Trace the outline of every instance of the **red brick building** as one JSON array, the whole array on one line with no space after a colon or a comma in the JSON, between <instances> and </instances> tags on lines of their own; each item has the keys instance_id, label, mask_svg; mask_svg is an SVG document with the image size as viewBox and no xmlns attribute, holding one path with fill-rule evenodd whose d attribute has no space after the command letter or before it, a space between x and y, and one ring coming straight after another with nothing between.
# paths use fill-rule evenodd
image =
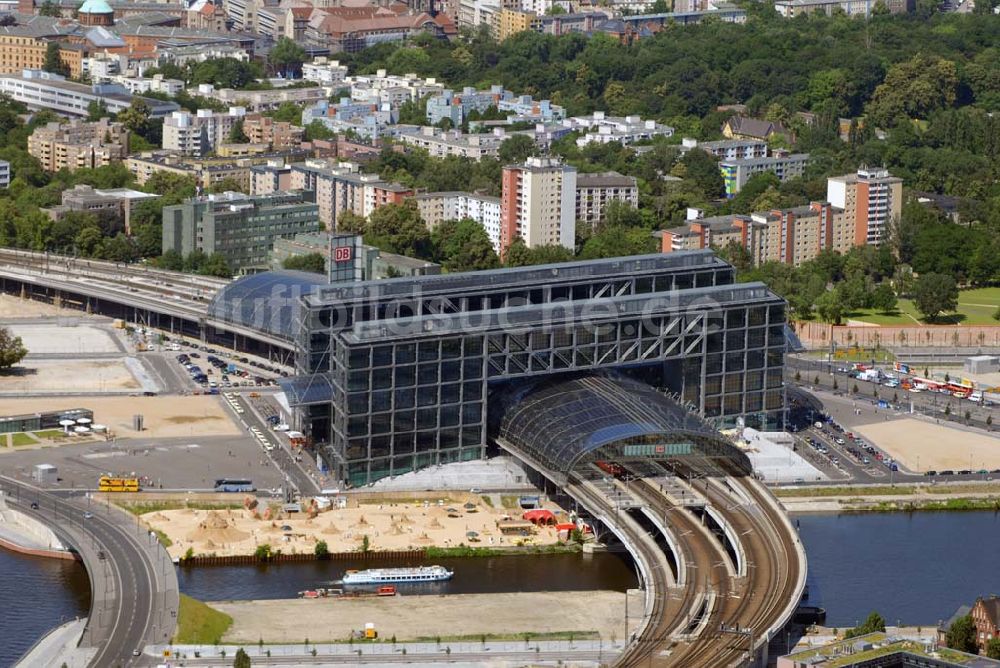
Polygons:
<instances>
[{"instance_id":1,"label":"red brick building","mask_svg":"<svg viewBox=\"0 0 1000 668\"><path fill-rule=\"evenodd\" d=\"M989 599L978 598L970 613L977 630L977 642L981 653L985 652L986 647L993 638L1000 637L1000 598L993 594Z\"/></svg>"}]
</instances>

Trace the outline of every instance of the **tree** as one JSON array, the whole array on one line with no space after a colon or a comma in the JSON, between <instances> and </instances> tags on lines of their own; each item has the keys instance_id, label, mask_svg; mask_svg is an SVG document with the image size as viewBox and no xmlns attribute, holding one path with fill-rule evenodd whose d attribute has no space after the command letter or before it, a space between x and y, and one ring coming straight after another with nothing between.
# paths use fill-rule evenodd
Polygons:
<instances>
[{"instance_id":1,"label":"tree","mask_svg":"<svg viewBox=\"0 0 1000 668\"><path fill-rule=\"evenodd\" d=\"M212 253L201 267L198 273L204 275L213 276L221 278L232 278L233 272L225 258L221 253Z\"/></svg>"},{"instance_id":2,"label":"tree","mask_svg":"<svg viewBox=\"0 0 1000 668\"><path fill-rule=\"evenodd\" d=\"M244 123L242 119L238 119L233 125L227 137L227 141L230 143L247 143L250 141L244 131Z\"/></svg>"},{"instance_id":3,"label":"tree","mask_svg":"<svg viewBox=\"0 0 1000 668\"><path fill-rule=\"evenodd\" d=\"M828 291L823 293L816 301L815 306L818 314L823 321L836 325L840 324L843 314L843 308L836 294Z\"/></svg>"},{"instance_id":4,"label":"tree","mask_svg":"<svg viewBox=\"0 0 1000 668\"><path fill-rule=\"evenodd\" d=\"M687 178L693 180L700 190L709 198L721 197L724 192L724 182L718 166L718 159L700 149L694 149L687 152L679 164L683 166Z\"/></svg>"},{"instance_id":5,"label":"tree","mask_svg":"<svg viewBox=\"0 0 1000 668\"><path fill-rule=\"evenodd\" d=\"M527 158L538 154L538 148L533 139L528 135L517 134L505 139L500 145L498 152L498 157L501 163L507 165L524 163Z\"/></svg>"},{"instance_id":6,"label":"tree","mask_svg":"<svg viewBox=\"0 0 1000 668\"><path fill-rule=\"evenodd\" d=\"M415 200L409 199L402 204L389 204L378 207L370 214L368 222L364 229L365 242L388 252L425 259L432 259L432 247L430 235L424 222L421 218Z\"/></svg>"},{"instance_id":7,"label":"tree","mask_svg":"<svg viewBox=\"0 0 1000 668\"><path fill-rule=\"evenodd\" d=\"M148 103L140 96L133 97L129 108L124 110L118 114L117 120L122 123L129 131L141 136L145 136L148 131L150 126L151 110Z\"/></svg>"},{"instance_id":8,"label":"tree","mask_svg":"<svg viewBox=\"0 0 1000 668\"><path fill-rule=\"evenodd\" d=\"M366 533L362 538L361 551L363 553L368 553L370 550L370 541L369 537Z\"/></svg>"},{"instance_id":9,"label":"tree","mask_svg":"<svg viewBox=\"0 0 1000 668\"><path fill-rule=\"evenodd\" d=\"M934 321L941 312L953 311L957 308L958 290L954 277L942 274L931 273L922 275L916 280L913 291L914 304L927 321Z\"/></svg>"},{"instance_id":10,"label":"tree","mask_svg":"<svg viewBox=\"0 0 1000 668\"><path fill-rule=\"evenodd\" d=\"M1000 659L1000 637L994 637L986 644L986 657L993 659Z\"/></svg>"},{"instance_id":11,"label":"tree","mask_svg":"<svg viewBox=\"0 0 1000 668\"><path fill-rule=\"evenodd\" d=\"M919 54L907 61L898 63L890 67L883 83L876 88L867 108L869 119L879 126L890 127L903 118L927 118L931 112L949 107L956 101L958 87L958 79L956 63L935 56Z\"/></svg>"},{"instance_id":12,"label":"tree","mask_svg":"<svg viewBox=\"0 0 1000 668\"><path fill-rule=\"evenodd\" d=\"M877 612L873 611L860 626L855 627L845 632L845 639L877 632L884 632L886 627L884 618Z\"/></svg>"},{"instance_id":13,"label":"tree","mask_svg":"<svg viewBox=\"0 0 1000 668\"><path fill-rule=\"evenodd\" d=\"M28 349L24 346L21 338L13 336L9 329L4 327L0 327L0 373L4 373L17 364L28 354Z\"/></svg>"},{"instance_id":14,"label":"tree","mask_svg":"<svg viewBox=\"0 0 1000 668\"><path fill-rule=\"evenodd\" d=\"M234 659L233 668L250 668L252 664L250 656L245 651L242 647L237 649Z\"/></svg>"},{"instance_id":15,"label":"tree","mask_svg":"<svg viewBox=\"0 0 1000 668\"><path fill-rule=\"evenodd\" d=\"M306 58L306 54L303 48L293 40L282 36L271 50L268 56L268 61L273 71L291 79L300 72L302 64Z\"/></svg>"},{"instance_id":16,"label":"tree","mask_svg":"<svg viewBox=\"0 0 1000 668\"><path fill-rule=\"evenodd\" d=\"M272 550L270 545L266 543L257 546L254 553L257 560L263 562L270 561L272 554Z\"/></svg>"},{"instance_id":17,"label":"tree","mask_svg":"<svg viewBox=\"0 0 1000 668\"><path fill-rule=\"evenodd\" d=\"M328 127L321 121L317 119L310 122L304 129L304 138L306 141L325 140L336 138L336 133Z\"/></svg>"},{"instance_id":18,"label":"tree","mask_svg":"<svg viewBox=\"0 0 1000 668\"><path fill-rule=\"evenodd\" d=\"M326 262L324 256L319 253L310 253L307 254L288 257L282 263L283 268L289 270L296 270L322 274L326 274Z\"/></svg>"},{"instance_id":19,"label":"tree","mask_svg":"<svg viewBox=\"0 0 1000 668\"><path fill-rule=\"evenodd\" d=\"M61 11L59 6L51 0L44 0L39 9L38 13L40 16L55 17L61 17Z\"/></svg>"},{"instance_id":20,"label":"tree","mask_svg":"<svg viewBox=\"0 0 1000 668\"><path fill-rule=\"evenodd\" d=\"M476 271L499 267L499 259L485 230L479 223L469 218L464 219L443 221L436 227L431 236L437 258L449 272Z\"/></svg>"},{"instance_id":21,"label":"tree","mask_svg":"<svg viewBox=\"0 0 1000 668\"><path fill-rule=\"evenodd\" d=\"M895 311L897 307L897 299L895 293L890 285L886 282L882 282L877 286L872 294L872 306L882 313L891 313Z\"/></svg>"},{"instance_id":22,"label":"tree","mask_svg":"<svg viewBox=\"0 0 1000 668\"><path fill-rule=\"evenodd\" d=\"M321 540L316 543L314 550L314 554L317 558L322 559L326 559L329 555L329 551L328 546L326 542Z\"/></svg>"},{"instance_id":23,"label":"tree","mask_svg":"<svg viewBox=\"0 0 1000 668\"><path fill-rule=\"evenodd\" d=\"M959 618L951 625L946 634L946 643L949 648L970 653L977 653L978 651L976 627L970 615L966 615Z\"/></svg>"},{"instance_id":24,"label":"tree","mask_svg":"<svg viewBox=\"0 0 1000 668\"><path fill-rule=\"evenodd\" d=\"M68 69L62 61L60 55L60 46L58 42L50 41L46 47L44 64L42 69L48 72L63 75L68 75Z\"/></svg>"}]
</instances>

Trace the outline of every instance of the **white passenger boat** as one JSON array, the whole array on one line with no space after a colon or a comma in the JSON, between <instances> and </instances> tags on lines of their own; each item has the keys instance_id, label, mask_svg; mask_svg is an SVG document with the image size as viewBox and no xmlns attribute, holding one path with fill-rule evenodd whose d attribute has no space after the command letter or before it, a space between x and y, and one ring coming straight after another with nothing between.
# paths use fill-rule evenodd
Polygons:
<instances>
[{"instance_id":1,"label":"white passenger boat","mask_svg":"<svg viewBox=\"0 0 1000 668\"><path fill-rule=\"evenodd\" d=\"M363 585L431 582L445 581L451 579L454 573L439 565L429 566L398 568L388 568L370 569L358 571L352 570L347 571L340 582L345 585Z\"/></svg>"}]
</instances>

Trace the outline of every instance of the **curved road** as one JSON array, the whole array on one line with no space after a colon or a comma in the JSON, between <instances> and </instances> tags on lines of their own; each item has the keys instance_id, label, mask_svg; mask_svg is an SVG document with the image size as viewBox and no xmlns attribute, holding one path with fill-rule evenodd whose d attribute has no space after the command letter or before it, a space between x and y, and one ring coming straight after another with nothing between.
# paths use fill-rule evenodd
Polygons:
<instances>
[{"instance_id":1,"label":"curved road","mask_svg":"<svg viewBox=\"0 0 1000 668\"><path fill-rule=\"evenodd\" d=\"M99 648L90 665L102 667L142 665L146 660L135 655L149 643L166 641L173 633L178 605L177 584L172 563L156 538L137 525L133 518L114 508L77 497L67 499L8 478L3 478L0 483L12 506L48 525L80 554L91 581L92 599L90 616L80 645ZM39 504L37 510L30 507L32 502Z\"/></svg>"}]
</instances>

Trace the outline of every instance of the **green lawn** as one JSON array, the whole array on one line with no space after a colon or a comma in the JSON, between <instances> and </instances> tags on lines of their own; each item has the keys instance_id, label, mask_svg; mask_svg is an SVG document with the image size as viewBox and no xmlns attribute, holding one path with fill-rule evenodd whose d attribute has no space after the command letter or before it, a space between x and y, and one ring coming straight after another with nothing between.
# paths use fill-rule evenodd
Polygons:
<instances>
[{"instance_id":1,"label":"green lawn","mask_svg":"<svg viewBox=\"0 0 1000 668\"><path fill-rule=\"evenodd\" d=\"M202 602L181 593L177 623L178 627L172 642L179 644L217 644L231 625L233 620L230 616L212 608Z\"/></svg>"},{"instance_id":2,"label":"green lawn","mask_svg":"<svg viewBox=\"0 0 1000 668\"><path fill-rule=\"evenodd\" d=\"M1000 288L977 288L973 290L963 290L958 293L958 310L954 313L943 314L934 325L995 325L1000 324L992 318L1000 303ZM878 313L872 309L865 309L845 314L844 320L859 320L879 325L908 325L925 324L911 299L900 299L895 313Z\"/></svg>"},{"instance_id":3,"label":"green lawn","mask_svg":"<svg viewBox=\"0 0 1000 668\"><path fill-rule=\"evenodd\" d=\"M63 430L57 429L49 429L51 430L46 430L34 432L35 436L40 438L51 439L65 438L67 435Z\"/></svg>"},{"instance_id":4,"label":"green lawn","mask_svg":"<svg viewBox=\"0 0 1000 668\"><path fill-rule=\"evenodd\" d=\"M11 434L11 442L14 447L33 445L37 444L38 442L30 433L20 432Z\"/></svg>"}]
</instances>

